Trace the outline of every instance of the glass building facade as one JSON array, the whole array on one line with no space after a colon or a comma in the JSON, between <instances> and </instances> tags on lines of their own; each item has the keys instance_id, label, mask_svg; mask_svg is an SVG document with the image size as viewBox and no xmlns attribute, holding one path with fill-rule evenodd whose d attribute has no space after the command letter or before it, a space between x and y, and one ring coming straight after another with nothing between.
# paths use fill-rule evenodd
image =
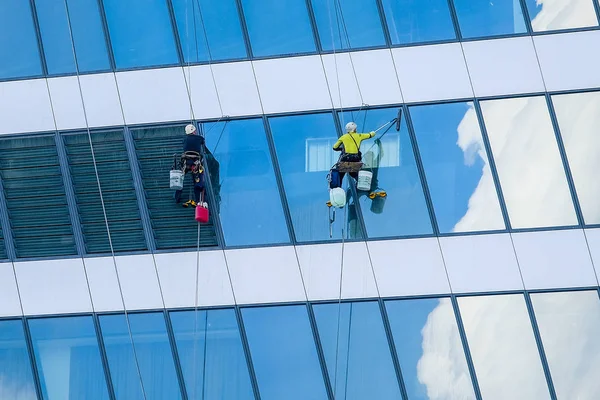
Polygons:
<instances>
[{"instance_id":1,"label":"glass building facade","mask_svg":"<svg viewBox=\"0 0 600 400\"><path fill-rule=\"evenodd\" d=\"M600 184L594 176L600 167L600 59L594 45L600 41L599 0L500 0L493 2L458 0L15 0L0 2L0 400L270 399L396 399L403 400L600 399ZM361 150L366 167L373 172L371 191L385 190L387 197L373 197L344 180L348 201L334 216L328 206L327 174L339 156L331 148L353 120L361 133L378 130L377 140L364 141ZM192 210L175 204L168 176L190 122L207 139L204 166L209 223L197 224ZM188 179L182 196L193 196Z\"/></svg>"}]
</instances>

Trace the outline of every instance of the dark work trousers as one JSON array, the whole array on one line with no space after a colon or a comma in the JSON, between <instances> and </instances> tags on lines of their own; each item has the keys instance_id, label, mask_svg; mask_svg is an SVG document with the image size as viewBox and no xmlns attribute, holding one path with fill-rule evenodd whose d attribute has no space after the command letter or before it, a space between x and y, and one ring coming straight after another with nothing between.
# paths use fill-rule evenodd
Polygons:
<instances>
[{"instance_id":1,"label":"dark work trousers","mask_svg":"<svg viewBox=\"0 0 600 400\"><path fill-rule=\"evenodd\" d=\"M191 172L192 179L194 186L194 199L196 203L200 203L203 198L204 186L204 174L203 169L201 163L198 159L184 158L182 160L182 169L185 175ZM176 203L180 203L183 190L184 189L175 191L175 199ZM185 183L185 176L184 181Z\"/></svg>"},{"instance_id":2,"label":"dark work trousers","mask_svg":"<svg viewBox=\"0 0 600 400\"><path fill-rule=\"evenodd\" d=\"M343 178L345 177L346 172L340 172L337 168L337 164L330 170L331 178L330 185L330 189L341 187L343 182ZM344 162L361 162L362 160L361 153L357 154L344 154L341 156L339 161ZM349 172L350 176L356 180L358 179L358 172Z\"/></svg>"}]
</instances>

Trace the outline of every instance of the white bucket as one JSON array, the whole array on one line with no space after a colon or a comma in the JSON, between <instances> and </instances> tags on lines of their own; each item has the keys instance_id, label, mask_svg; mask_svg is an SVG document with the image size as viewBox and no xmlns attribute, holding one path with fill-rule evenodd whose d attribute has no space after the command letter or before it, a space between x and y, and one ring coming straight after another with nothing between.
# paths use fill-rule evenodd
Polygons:
<instances>
[{"instance_id":1,"label":"white bucket","mask_svg":"<svg viewBox=\"0 0 600 400\"><path fill-rule=\"evenodd\" d=\"M340 208L344 207L346 203L346 195L345 191L341 188L335 188L330 190L330 200L331 204L335 207Z\"/></svg>"},{"instance_id":2,"label":"white bucket","mask_svg":"<svg viewBox=\"0 0 600 400\"><path fill-rule=\"evenodd\" d=\"M171 170L170 173L170 189L175 190L182 190L183 188L184 173L180 170Z\"/></svg>"},{"instance_id":3,"label":"white bucket","mask_svg":"<svg viewBox=\"0 0 600 400\"><path fill-rule=\"evenodd\" d=\"M361 191L369 191L371 188L372 176L372 172L365 170L360 170L358 176L357 185L357 189Z\"/></svg>"}]
</instances>

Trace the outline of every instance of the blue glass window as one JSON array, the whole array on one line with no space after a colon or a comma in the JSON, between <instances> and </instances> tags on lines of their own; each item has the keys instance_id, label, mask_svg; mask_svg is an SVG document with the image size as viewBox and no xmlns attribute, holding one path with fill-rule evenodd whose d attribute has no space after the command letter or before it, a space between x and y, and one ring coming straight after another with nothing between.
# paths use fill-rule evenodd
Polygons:
<instances>
[{"instance_id":1,"label":"blue glass window","mask_svg":"<svg viewBox=\"0 0 600 400\"><path fill-rule=\"evenodd\" d=\"M116 66L119 69L123 69L139 67L146 67L175 64L179 62L170 15L166 0L103 0Z\"/></svg>"},{"instance_id":2,"label":"blue glass window","mask_svg":"<svg viewBox=\"0 0 600 400\"><path fill-rule=\"evenodd\" d=\"M369 399L402 399L402 398L380 312L379 303L375 301L366 302L321 304L313 307L325 359L335 398L341 398L350 400Z\"/></svg>"},{"instance_id":3,"label":"blue glass window","mask_svg":"<svg viewBox=\"0 0 600 400\"><path fill-rule=\"evenodd\" d=\"M305 0L288 0L284 1L278 0L241 0L252 49L253 55L259 57L314 52L316 50L311 23Z\"/></svg>"},{"instance_id":4,"label":"blue glass window","mask_svg":"<svg viewBox=\"0 0 600 400\"><path fill-rule=\"evenodd\" d=\"M404 44L438 41L455 39L456 36L452 19L447 0L382 0L387 23L392 43L397 45Z\"/></svg>"},{"instance_id":5,"label":"blue glass window","mask_svg":"<svg viewBox=\"0 0 600 400\"><path fill-rule=\"evenodd\" d=\"M266 135L262 119L249 119L228 122L210 123L205 124L207 146L219 164L219 182L213 189L219 202L221 222L226 244L230 246L282 243L290 242L280 195L278 189Z\"/></svg>"},{"instance_id":6,"label":"blue glass window","mask_svg":"<svg viewBox=\"0 0 600 400\"><path fill-rule=\"evenodd\" d=\"M594 7L593 0L577 0L555 1L525 0L531 22L532 28L534 32L579 28L597 26L598 22Z\"/></svg>"},{"instance_id":7,"label":"blue glass window","mask_svg":"<svg viewBox=\"0 0 600 400\"><path fill-rule=\"evenodd\" d=\"M329 239L328 209L325 204L329 200L327 174L339 155L331 149L338 137L333 118L331 113L318 114L270 118L269 122L283 179L286 197L290 211L297 241L303 242ZM361 225L358 221L354 205L350 204L347 217L350 227L347 238L363 238ZM341 239L341 234L344 212L340 210L332 229L334 239ZM344 186L347 187L348 178L344 180Z\"/></svg>"},{"instance_id":8,"label":"blue glass window","mask_svg":"<svg viewBox=\"0 0 600 400\"><path fill-rule=\"evenodd\" d=\"M324 400L328 398L309 320L306 305L295 305L294 306L256 307L242 309L243 319L260 393L262 400L307 400Z\"/></svg>"},{"instance_id":9,"label":"blue glass window","mask_svg":"<svg viewBox=\"0 0 600 400\"><path fill-rule=\"evenodd\" d=\"M24 335L23 324L22 320L6 320L0 322L0 399L21 400L33 400L37 399L34 384L31 365Z\"/></svg>"},{"instance_id":10,"label":"blue glass window","mask_svg":"<svg viewBox=\"0 0 600 400\"><path fill-rule=\"evenodd\" d=\"M80 399L93 400L108 400L109 396L93 319L90 315L81 317L68 317L32 319L28 321L43 397L46 400Z\"/></svg>"},{"instance_id":11,"label":"blue glass window","mask_svg":"<svg viewBox=\"0 0 600 400\"><path fill-rule=\"evenodd\" d=\"M386 301L385 306L408 397L411 400L450 399L475 399L472 383L457 325L452 304L449 298L429 299Z\"/></svg>"},{"instance_id":12,"label":"blue glass window","mask_svg":"<svg viewBox=\"0 0 600 400\"><path fill-rule=\"evenodd\" d=\"M37 76L42 74L42 70L39 50L33 20L33 16L29 0L11 0L0 2L0 79Z\"/></svg>"},{"instance_id":13,"label":"blue glass window","mask_svg":"<svg viewBox=\"0 0 600 400\"><path fill-rule=\"evenodd\" d=\"M192 311L172 312L170 316L177 348L185 382L188 398L192 400L208 399L237 400L254 399L247 362L245 357L238 325L234 309L222 309L224 310Z\"/></svg>"},{"instance_id":14,"label":"blue glass window","mask_svg":"<svg viewBox=\"0 0 600 400\"><path fill-rule=\"evenodd\" d=\"M76 73L78 67L80 72L108 70L110 67L103 25L97 0L34 0L40 28L42 41L48 73L53 74ZM77 68L73 54L73 46L77 59ZM72 43L71 32L73 39Z\"/></svg>"},{"instance_id":15,"label":"blue glass window","mask_svg":"<svg viewBox=\"0 0 600 400\"><path fill-rule=\"evenodd\" d=\"M430 193L440 233L493 230L501 230L505 228L496 190L473 102L410 107L410 114Z\"/></svg>"},{"instance_id":16,"label":"blue glass window","mask_svg":"<svg viewBox=\"0 0 600 400\"><path fill-rule=\"evenodd\" d=\"M99 316L99 318L112 382L117 400L144 400L181 399L181 394L163 313L128 314L131 331L131 339L128 332L127 320L124 314Z\"/></svg>"},{"instance_id":17,"label":"blue glass window","mask_svg":"<svg viewBox=\"0 0 600 400\"><path fill-rule=\"evenodd\" d=\"M501 35L524 33L527 31L522 10L518 0L504 0L484 1L462 0L454 0L454 2L462 37L467 38Z\"/></svg>"},{"instance_id":18,"label":"blue glass window","mask_svg":"<svg viewBox=\"0 0 600 400\"><path fill-rule=\"evenodd\" d=\"M407 128L406 118L402 115L401 119L400 130L396 132L396 128L393 123L386 132L386 128L380 130L374 138L363 143L361 147L365 168L373 173L371 189L375 193L383 190L387 193L387 197L377 196L371 200L368 196L369 192L358 192L362 213L369 238L428 234L432 233L431 221L426 202L414 155L412 143ZM369 132L389 122L398 115L398 108L363 111L358 113L345 112L340 120L344 123L353 120L357 123L359 131Z\"/></svg>"},{"instance_id":19,"label":"blue glass window","mask_svg":"<svg viewBox=\"0 0 600 400\"><path fill-rule=\"evenodd\" d=\"M205 0L172 0L182 50L184 57L184 62L203 62L215 60L228 60L244 58L247 56L236 0L221 0L217 1Z\"/></svg>"},{"instance_id":20,"label":"blue glass window","mask_svg":"<svg viewBox=\"0 0 600 400\"><path fill-rule=\"evenodd\" d=\"M386 45L376 0L312 0L312 7L314 12L320 40L323 50L353 49Z\"/></svg>"}]
</instances>

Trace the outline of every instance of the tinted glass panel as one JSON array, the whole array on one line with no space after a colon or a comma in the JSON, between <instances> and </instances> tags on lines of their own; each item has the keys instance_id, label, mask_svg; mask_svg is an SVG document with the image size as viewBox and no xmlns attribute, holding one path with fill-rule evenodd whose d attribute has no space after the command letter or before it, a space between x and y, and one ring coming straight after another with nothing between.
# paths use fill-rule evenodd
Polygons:
<instances>
[{"instance_id":1,"label":"tinted glass panel","mask_svg":"<svg viewBox=\"0 0 600 400\"><path fill-rule=\"evenodd\" d=\"M175 44L174 33L166 0L103 0L116 66L120 69L174 64L179 62Z\"/></svg>"},{"instance_id":2,"label":"tinted glass panel","mask_svg":"<svg viewBox=\"0 0 600 400\"><path fill-rule=\"evenodd\" d=\"M92 134L93 147L96 164L94 166L88 134L81 134L64 136L69 165L87 252L90 253L111 252L96 174L97 169L114 251L123 251L146 250L146 245L134 185L122 131L117 132L96 132Z\"/></svg>"},{"instance_id":3,"label":"tinted glass panel","mask_svg":"<svg viewBox=\"0 0 600 400\"><path fill-rule=\"evenodd\" d=\"M389 346L385 332L378 302L338 303L316 305L313 307L322 346L335 398L354 400L371 398L376 399L402 399L391 356Z\"/></svg>"},{"instance_id":4,"label":"tinted glass panel","mask_svg":"<svg viewBox=\"0 0 600 400\"><path fill-rule=\"evenodd\" d=\"M222 60L246 58L246 50L237 7L235 0L221 0L217 1L205 0L172 0L176 19L180 42L185 62L203 62L211 60Z\"/></svg>"},{"instance_id":5,"label":"tinted glass panel","mask_svg":"<svg viewBox=\"0 0 600 400\"><path fill-rule=\"evenodd\" d=\"M523 296L519 295L509 295L466 297L458 299L461 314L481 392L483 398L493 400L522 398L527 399L546 399L550 398L531 324Z\"/></svg>"},{"instance_id":6,"label":"tinted glass panel","mask_svg":"<svg viewBox=\"0 0 600 400\"><path fill-rule=\"evenodd\" d=\"M522 11L519 0L471 1L473 0L454 0L455 7L461 31L463 37L467 38L522 33L526 32L526 28Z\"/></svg>"},{"instance_id":7,"label":"tinted glass panel","mask_svg":"<svg viewBox=\"0 0 600 400\"><path fill-rule=\"evenodd\" d=\"M321 114L271 118L269 122L275 145L279 166L282 174L287 201L289 206L297 241L329 240L329 218L326 203L329 197L328 190L327 175L332 165L336 162L338 154L331 149L338 138L332 114ZM350 204L348 212L339 209L332 230L334 239L341 239L341 232L345 225L343 216L346 215L346 219L351 227L346 238L362 238L363 234L354 204ZM347 187L349 177L344 179L344 187Z\"/></svg>"},{"instance_id":8,"label":"tinted glass panel","mask_svg":"<svg viewBox=\"0 0 600 400\"><path fill-rule=\"evenodd\" d=\"M36 35L29 0L11 0L0 2L0 79L36 76L42 73L40 58ZM14 39L18 37L18 41Z\"/></svg>"},{"instance_id":9,"label":"tinted glass panel","mask_svg":"<svg viewBox=\"0 0 600 400\"><path fill-rule=\"evenodd\" d=\"M252 48L253 55L258 57L311 52L316 50L311 24L305 0L288 0L284 1L278 0L241 0Z\"/></svg>"},{"instance_id":10,"label":"tinted glass panel","mask_svg":"<svg viewBox=\"0 0 600 400\"><path fill-rule=\"evenodd\" d=\"M5 321L0 321L0 399L21 400L36 400L37 396L35 391L29 354L26 346L22 320L7 320Z\"/></svg>"},{"instance_id":11,"label":"tinted glass panel","mask_svg":"<svg viewBox=\"0 0 600 400\"><path fill-rule=\"evenodd\" d=\"M235 400L254 399L254 396L235 312L233 309L220 310L175 312L170 314L177 348L189 399L222 400Z\"/></svg>"},{"instance_id":12,"label":"tinted glass panel","mask_svg":"<svg viewBox=\"0 0 600 400\"><path fill-rule=\"evenodd\" d=\"M529 13L532 25L533 31L537 32L542 31L566 29L593 26L599 25L595 12L592 0L560 0L556 1L540 0L525 0Z\"/></svg>"},{"instance_id":13,"label":"tinted glass panel","mask_svg":"<svg viewBox=\"0 0 600 400\"><path fill-rule=\"evenodd\" d=\"M600 129L600 92L595 92L553 96L552 99L567 157L585 224L600 224L600 204L598 200L600 196L600 181L596 175L600 168L600 137L598 133Z\"/></svg>"},{"instance_id":14,"label":"tinted glass panel","mask_svg":"<svg viewBox=\"0 0 600 400\"><path fill-rule=\"evenodd\" d=\"M435 41L455 39L456 36L447 0L382 0L391 40L393 44L404 44Z\"/></svg>"},{"instance_id":15,"label":"tinted glass panel","mask_svg":"<svg viewBox=\"0 0 600 400\"><path fill-rule=\"evenodd\" d=\"M320 39L323 50L356 49L356 48L385 45L385 40L378 8L376 0L312 0L312 6L314 11Z\"/></svg>"},{"instance_id":16,"label":"tinted glass panel","mask_svg":"<svg viewBox=\"0 0 600 400\"><path fill-rule=\"evenodd\" d=\"M576 292L533 294L531 296L537 321L558 399L593 399L600 391L600 383L597 378L600 374L600 304L597 290Z\"/></svg>"},{"instance_id":17,"label":"tinted glass panel","mask_svg":"<svg viewBox=\"0 0 600 400\"><path fill-rule=\"evenodd\" d=\"M207 146L214 156L220 167L218 181L211 176L214 183L213 188L219 201L221 223L227 245L248 245L282 243L289 242L289 238L268 144L262 118L205 124Z\"/></svg>"},{"instance_id":18,"label":"tinted glass panel","mask_svg":"<svg viewBox=\"0 0 600 400\"><path fill-rule=\"evenodd\" d=\"M36 9L39 23L46 62L49 74L73 73L77 71L73 50L74 45L79 71L84 72L106 70L110 68L106 44L105 35L97 0L35 0Z\"/></svg>"},{"instance_id":19,"label":"tinted glass panel","mask_svg":"<svg viewBox=\"0 0 600 400\"><path fill-rule=\"evenodd\" d=\"M174 162L174 156L182 153L185 134L183 125L178 127L169 127L138 129L132 131L137 157L137 164L140 171L144 190L157 248L161 249L178 248L197 248L198 223L194 220L194 208L185 208L175 203L174 192L169 186L169 174ZM214 222L215 214L211 211L209 223L200 225L200 246L205 247L216 246L217 242ZM193 190L191 174L184 181L183 197L187 197L183 202L193 198ZM211 155L207 153L208 166L211 176L218 173L219 164L215 163Z\"/></svg>"},{"instance_id":20,"label":"tinted glass panel","mask_svg":"<svg viewBox=\"0 0 600 400\"><path fill-rule=\"evenodd\" d=\"M69 317L34 319L28 321L43 395L45 400L73 400L77 399L108 400L109 397L97 339L92 316L83 317Z\"/></svg>"},{"instance_id":21,"label":"tinted glass panel","mask_svg":"<svg viewBox=\"0 0 600 400\"><path fill-rule=\"evenodd\" d=\"M505 229L505 227L482 136L473 103L469 102L427 106L410 107L410 113L438 224L441 233Z\"/></svg>"},{"instance_id":22,"label":"tinted glass panel","mask_svg":"<svg viewBox=\"0 0 600 400\"><path fill-rule=\"evenodd\" d=\"M481 102L482 111L510 220L513 228L527 228L572 225L578 224L571 196L546 102L544 97L524 98L506 99Z\"/></svg>"},{"instance_id":23,"label":"tinted glass panel","mask_svg":"<svg viewBox=\"0 0 600 400\"><path fill-rule=\"evenodd\" d=\"M361 209L369 238L427 234L432 232L431 222L415 160L412 143L407 128L406 118L402 114L401 118L400 131L396 131L396 127L393 123L385 134L387 128L380 130L375 138L362 143L361 150L366 169L373 173L371 188L373 192L386 191L387 197L376 196L372 199L368 197L369 192L359 191ZM355 120L360 131L367 132L374 130L398 116L398 108L372 110L355 113L345 112L340 119L343 124L351 120Z\"/></svg>"},{"instance_id":24,"label":"tinted glass panel","mask_svg":"<svg viewBox=\"0 0 600 400\"><path fill-rule=\"evenodd\" d=\"M473 388L451 301L447 298L441 299L429 299L390 301L385 303L397 354L399 360L408 397L412 400L457 399L476 399Z\"/></svg>"},{"instance_id":25,"label":"tinted glass panel","mask_svg":"<svg viewBox=\"0 0 600 400\"><path fill-rule=\"evenodd\" d=\"M60 165L54 136L36 136L31 137L0 140L0 172L3 182L7 207L18 257L63 256L76 254L75 244ZM32 212L31 198L43 199L44 213ZM28 156L24 162L24 153ZM34 164L26 160L35 160Z\"/></svg>"},{"instance_id":26,"label":"tinted glass panel","mask_svg":"<svg viewBox=\"0 0 600 400\"><path fill-rule=\"evenodd\" d=\"M261 397L265 400L301 400L310 399L319 400L328 398L308 317L305 305L287 306L252 308L242 309L243 319Z\"/></svg>"},{"instance_id":27,"label":"tinted glass panel","mask_svg":"<svg viewBox=\"0 0 600 400\"><path fill-rule=\"evenodd\" d=\"M125 315L107 315L99 317L113 386L117 400L144 400L181 399L181 395L163 313L146 313L142 314L128 314L129 318L135 353L134 353ZM140 375L143 386L143 393L140 381ZM135 359L137 355L137 366Z\"/></svg>"}]
</instances>

